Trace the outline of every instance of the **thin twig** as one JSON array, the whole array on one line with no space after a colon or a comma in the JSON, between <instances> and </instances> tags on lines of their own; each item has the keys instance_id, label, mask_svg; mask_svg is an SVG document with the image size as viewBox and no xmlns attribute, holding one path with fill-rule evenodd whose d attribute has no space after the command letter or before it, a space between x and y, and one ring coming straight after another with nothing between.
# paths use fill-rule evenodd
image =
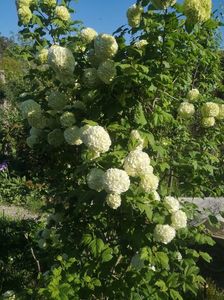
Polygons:
<instances>
[{"instance_id":1,"label":"thin twig","mask_svg":"<svg viewBox=\"0 0 224 300\"><path fill-rule=\"evenodd\" d=\"M30 246L30 249L32 256L34 259L37 265L38 273L38 274L42 272L41 271L40 263L35 254L32 246ZM30 245L30 241L28 235L29 234L24 234L24 235L26 239L29 243Z\"/></svg>"}]
</instances>

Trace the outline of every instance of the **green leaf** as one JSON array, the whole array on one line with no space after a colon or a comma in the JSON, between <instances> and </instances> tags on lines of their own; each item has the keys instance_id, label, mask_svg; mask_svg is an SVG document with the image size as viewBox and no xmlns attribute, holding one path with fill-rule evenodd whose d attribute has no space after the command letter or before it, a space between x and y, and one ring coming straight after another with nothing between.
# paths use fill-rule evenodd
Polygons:
<instances>
[{"instance_id":1,"label":"green leaf","mask_svg":"<svg viewBox=\"0 0 224 300\"><path fill-rule=\"evenodd\" d=\"M135 123L139 125L143 126L147 124L147 120L146 120L142 105L141 103L138 103L136 107L135 106L134 119Z\"/></svg>"},{"instance_id":2,"label":"green leaf","mask_svg":"<svg viewBox=\"0 0 224 300\"><path fill-rule=\"evenodd\" d=\"M156 254L155 255L158 262L164 269L167 269L169 266L169 260L168 255L164 252L156 252Z\"/></svg>"},{"instance_id":3,"label":"green leaf","mask_svg":"<svg viewBox=\"0 0 224 300\"><path fill-rule=\"evenodd\" d=\"M173 300L183 300L183 299L179 292L175 290L171 289L170 291L170 295Z\"/></svg>"},{"instance_id":4,"label":"green leaf","mask_svg":"<svg viewBox=\"0 0 224 300\"><path fill-rule=\"evenodd\" d=\"M209 254L205 252L199 251L199 255L207 262L210 263L212 259L212 258Z\"/></svg>"}]
</instances>

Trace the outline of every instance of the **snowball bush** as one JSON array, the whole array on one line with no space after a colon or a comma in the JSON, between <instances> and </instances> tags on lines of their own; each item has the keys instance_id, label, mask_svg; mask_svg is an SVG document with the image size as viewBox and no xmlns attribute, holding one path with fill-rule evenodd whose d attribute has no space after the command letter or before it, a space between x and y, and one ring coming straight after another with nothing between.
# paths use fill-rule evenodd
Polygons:
<instances>
[{"instance_id":1,"label":"snowball bush","mask_svg":"<svg viewBox=\"0 0 224 300\"><path fill-rule=\"evenodd\" d=\"M154 231L154 239L158 242L165 244L165 245L169 243L175 238L176 234L176 232L174 228L169 225L163 225L157 224Z\"/></svg>"},{"instance_id":2,"label":"snowball bush","mask_svg":"<svg viewBox=\"0 0 224 300\"><path fill-rule=\"evenodd\" d=\"M103 179L103 184L104 188L107 193L120 194L125 192L128 191L128 190L130 186L130 180L128 175L125 171L115 168L111 168L106 171L104 176Z\"/></svg>"},{"instance_id":3,"label":"snowball bush","mask_svg":"<svg viewBox=\"0 0 224 300\"><path fill-rule=\"evenodd\" d=\"M107 152L109 149L111 145L111 140L109 135L105 129L103 127L99 126L90 126L90 127L83 131L81 135L81 138L84 144L90 149L96 152L103 153Z\"/></svg>"},{"instance_id":4,"label":"snowball bush","mask_svg":"<svg viewBox=\"0 0 224 300\"><path fill-rule=\"evenodd\" d=\"M147 153L144 152L140 150L133 150L135 151L131 151L125 159L124 164L124 169L130 177L131 176L139 176L144 175L149 173L149 174L153 172L153 168L150 165L150 159Z\"/></svg>"}]
</instances>

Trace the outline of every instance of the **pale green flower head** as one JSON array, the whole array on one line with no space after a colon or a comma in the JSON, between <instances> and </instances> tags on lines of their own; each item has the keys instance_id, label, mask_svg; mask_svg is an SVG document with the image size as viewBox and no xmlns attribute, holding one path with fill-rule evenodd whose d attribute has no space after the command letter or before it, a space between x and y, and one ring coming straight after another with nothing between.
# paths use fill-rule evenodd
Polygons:
<instances>
[{"instance_id":1,"label":"pale green flower head","mask_svg":"<svg viewBox=\"0 0 224 300\"><path fill-rule=\"evenodd\" d=\"M57 18L61 19L63 21L69 21L71 17L69 12L67 8L64 6L56 6L55 10L55 14Z\"/></svg>"},{"instance_id":2,"label":"pale green flower head","mask_svg":"<svg viewBox=\"0 0 224 300\"><path fill-rule=\"evenodd\" d=\"M68 128L64 131L64 138L66 142L70 145L81 145L83 143L80 136L81 136L81 132L79 127L75 126Z\"/></svg>"},{"instance_id":3,"label":"pale green flower head","mask_svg":"<svg viewBox=\"0 0 224 300\"><path fill-rule=\"evenodd\" d=\"M184 119L188 119L192 117L194 115L195 111L194 105L190 103L186 102L182 102L179 107L178 112L179 116Z\"/></svg>"},{"instance_id":4,"label":"pale green flower head","mask_svg":"<svg viewBox=\"0 0 224 300\"><path fill-rule=\"evenodd\" d=\"M38 103L33 100L30 99L25 101L20 104L20 108L23 118L27 118L30 113L37 111L41 111L41 107Z\"/></svg>"},{"instance_id":5,"label":"pale green flower head","mask_svg":"<svg viewBox=\"0 0 224 300\"><path fill-rule=\"evenodd\" d=\"M20 6L20 8L18 10L18 15L20 20L23 25L27 25L30 21L32 18L32 13L29 7L27 6Z\"/></svg>"},{"instance_id":6,"label":"pale green flower head","mask_svg":"<svg viewBox=\"0 0 224 300\"><path fill-rule=\"evenodd\" d=\"M71 76L73 73L75 66L75 60L73 55L70 49L56 45L54 45L50 47L48 54L48 62L49 64L56 73L57 74L69 75L71 78Z\"/></svg>"},{"instance_id":7,"label":"pale green flower head","mask_svg":"<svg viewBox=\"0 0 224 300\"><path fill-rule=\"evenodd\" d=\"M184 13L189 21L190 22L191 22L194 24L200 22L204 22L210 19L212 10L212 1L210 0L185 0L184 5Z\"/></svg>"},{"instance_id":8,"label":"pale green flower head","mask_svg":"<svg viewBox=\"0 0 224 300\"><path fill-rule=\"evenodd\" d=\"M66 96L66 95L56 91L54 92L52 92L49 96L47 100L48 100L48 106L53 109L57 111L63 110L67 103Z\"/></svg>"},{"instance_id":9,"label":"pale green flower head","mask_svg":"<svg viewBox=\"0 0 224 300\"><path fill-rule=\"evenodd\" d=\"M109 58L112 58L117 53L118 49L118 45L115 38L111 35L107 34L100 34L95 38L94 43L95 53L97 58L99 58L99 60L103 61Z\"/></svg>"},{"instance_id":10,"label":"pale green flower head","mask_svg":"<svg viewBox=\"0 0 224 300\"><path fill-rule=\"evenodd\" d=\"M48 49L43 49L39 52L38 59L41 64L43 64L47 63L48 59Z\"/></svg>"},{"instance_id":11,"label":"pale green flower head","mask_svg":"<svg viewBox=\"0 0 224 300\"><path fill-rule=\"evenodd\" d=\"M65 112L61 115L60 120L61 125L65 128L68 127L72 127L76 121L74 114L71 112L65 111L67 112Z\"/></svg>"},{"instance_id":12,"label":"pale green flower head","mask_svg":"<svg viewBox=\"0 0 224 300\"><path fill-rule=\"evenodd\" d=\"M207 128L212 127L215 125L215 118L213 117L205 117L203 118L202 118L201 122L203 127Z\"/></svg>"},{"instance_id":13,"label":"pale green flower head","mask_svg":"<svg viewBox=\"0 0 224 300\"><path fill-rule=\"evenodd\" d=\"M116 76L117 74L115 63L113 60L112 60L109 59L100 64L100 65L97 71L97 74L101 81L102 81L106 84L110 84Z\"/></svg>"},{"instance_id":14,"label":"pale green flower head","mask_svg":"<svg viewBox=\"0 0 224 300\"><path fill-rule=\"evenodd\" d=\"M96 38L98 34L94 29L87 27L88 28L84 28L81 32L81 39L86 43L90 43Z\"/></svg>"},{"instance_id":15,"label":"pale green flower head","mask_svg":"<svg viewBox=\"0 0 224 300\"><path fill-rule=\"evenodd\" d=\"M142 7L138 5L135 4L133 5L127 10L127 15L129 27L130 26L134 28L139 27L140 24L143 11L144 11Z\"/></svg>"},{"instance_id":16,"label":"pale green flower head","mask_svg":"<svg viewBox=\"0 0 224 300\"><path fill-rule=\"evenodd\" d=\"M203 104L201 108L201 113L203 117L217 117L219 114L219 105L213 102L207 102Z\"/></svg>"},{"instance_id":17,"label":"pale green flower head","mask_svg":"<svg viewBox=\"0 0 224 300\"><path fill-rule=\"evenodd\" d=\"M47 119L46 118L41 111L34 111L28 114L28 119L27 117L29 125L38 129L42 129L46 127L47 123Z\"/></svg>"}]
</instances>

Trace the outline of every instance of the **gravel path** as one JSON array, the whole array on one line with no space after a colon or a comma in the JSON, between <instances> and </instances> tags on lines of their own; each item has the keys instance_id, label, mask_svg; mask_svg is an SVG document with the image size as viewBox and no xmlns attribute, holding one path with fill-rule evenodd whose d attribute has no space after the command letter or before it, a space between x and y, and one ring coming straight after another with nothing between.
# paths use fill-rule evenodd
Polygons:
<instances>
[{"instance_id":1,"label":"gravel path","mask_svg":"<svg viewBox=\"0 0 224 300\"><path fill-rule=\"evenodd\" d=\"M0 218L5 216L6 217L14 218L14 219L18 220L22 220L35 219L39 217L39 215L21 207L15 206L0 205Z\"/></svg>"}]
</instances>

